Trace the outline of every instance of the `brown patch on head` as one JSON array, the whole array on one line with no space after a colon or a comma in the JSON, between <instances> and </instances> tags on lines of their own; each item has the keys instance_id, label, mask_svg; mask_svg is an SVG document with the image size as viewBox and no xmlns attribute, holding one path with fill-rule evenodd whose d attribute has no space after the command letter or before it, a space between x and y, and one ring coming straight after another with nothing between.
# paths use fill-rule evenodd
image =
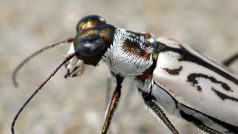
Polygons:
<instances>
[{"instance_id":1,"label":"brown patch on head","mask_svg":"<svg viewBox=\"0 0 238 134\"><path fill-rule=\"evenodd\" d=\"M146 40L141 40L135 37L134 36L134 40L132 41L128 39L124 41L123 46L124 51L132 54L136 56L138 56L146 60L148 60L149 59L151 54L151 50L153 49L154 45L153 43L146 41L148 40L147 39L151 38L151 35L149 33L143 34L134 33L137 37L144 36L144 37Z\"/></svg>"},{"instance_id":2,"label":"brown patch on head","mask_svg":"<svg viewBox=\"0 0 238 134\"><path fill-rule=\"evenodd\" d=\"M150 56L150 53L146 51L145 50L140 48L140 45L136 42L132 42L128 40L126 40L123 45L123 48L125 52L130 53L136 56L138 56L146 60L148 60Z\"/></svg>"},{"instance_id":3,"label":"brown patch on head","mask_svg":"<svg viewBox=\"0 0 238 134\"><path fill-rule=\"evenodd\" d=\"M129 40L125 40L125 42L123 44L123 49L127 52L131 53L138 56L142 56L144 54L140 48L139 44L135 42L133 42Z\"/></svg>"}]
</instances>

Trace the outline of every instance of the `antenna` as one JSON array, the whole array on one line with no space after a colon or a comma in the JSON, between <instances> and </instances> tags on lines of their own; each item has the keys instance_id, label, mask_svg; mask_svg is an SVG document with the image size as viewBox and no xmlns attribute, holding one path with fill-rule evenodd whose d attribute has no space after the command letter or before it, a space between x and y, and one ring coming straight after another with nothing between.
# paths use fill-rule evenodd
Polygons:
<instances>
[{"instance_id":1,"label":"antenna","mask_svg":"<svg viewBox=\"0 0 238 134\"><path fill-rule=\"evenodd\" d=\"M73 57L77 54L73 53L69 55L68 55L65 60L61 62L51 74L43 81L40 85L31 95L25 102L21 107L15 116L12 122L11 127L11 133L14 134L14 127L17 120L20 114L27 105L32 99L42 88L56 73L66 62L73 58Z\"/></svg>"},{"instance_id":2,"label":"antenna","mask_svg":"<svg viewBox=\"0 0 238 134\"><path fill-rule=\"evenodd\" d=\"M40 50L37 51L32 54L23 60L14 70L12 76L12 80L15 87L18 87L18 83L16 78L17 74L19 71L23 66L24 65L31 59L37 55L45 51L46 50L51 49L49 48L53 48L57 46L62 45L73 42L75 38L76 37L71 37L66 40L61 41L57 43L50 45L40 49Z\"/></svg>"}]
</instances>

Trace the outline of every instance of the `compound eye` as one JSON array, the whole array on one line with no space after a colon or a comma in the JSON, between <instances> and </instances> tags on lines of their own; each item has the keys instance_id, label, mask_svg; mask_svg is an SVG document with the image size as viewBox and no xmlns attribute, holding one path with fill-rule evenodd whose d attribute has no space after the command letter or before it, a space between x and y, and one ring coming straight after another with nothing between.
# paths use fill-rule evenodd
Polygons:
<instances>
[{"instance_id":1,"label":"compound eye","mask_svg":"<svg viewBox=\"0 0 238 134\"><path fill-rule=\"evenodd\" d=\"M80 39L76 42L74 46L76 51L77 54L78 52L78 55L86 57L90 57L98 55L100 55L103 51L105 47L105 44L103 40L97 36L92 36L82 39Z\"/></svg>"}]
</instances>

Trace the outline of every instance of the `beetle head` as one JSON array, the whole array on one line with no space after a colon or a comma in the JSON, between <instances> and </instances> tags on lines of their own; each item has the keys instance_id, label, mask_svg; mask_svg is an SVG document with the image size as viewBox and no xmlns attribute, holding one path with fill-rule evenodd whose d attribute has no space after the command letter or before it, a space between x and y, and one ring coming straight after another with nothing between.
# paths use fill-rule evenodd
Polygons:
<instances>
[{"instance_id":1,"label":"beetle head","mask_svg":"<svg viewBox=\"0 0 238 134\"><path fill-rule=\"evenodd\" d=\"M104 18L101 17L96 15L90 15L92 16L87 16L81 19L78 23L76 28L77 34L74 41L74 48L76 55L78 58L83 60L85 64L93 65L97 65L97 64L102 58L102 56L106 51L112 42L115 29L114 26L107 24Z\"/></svg>"}]
</instances>

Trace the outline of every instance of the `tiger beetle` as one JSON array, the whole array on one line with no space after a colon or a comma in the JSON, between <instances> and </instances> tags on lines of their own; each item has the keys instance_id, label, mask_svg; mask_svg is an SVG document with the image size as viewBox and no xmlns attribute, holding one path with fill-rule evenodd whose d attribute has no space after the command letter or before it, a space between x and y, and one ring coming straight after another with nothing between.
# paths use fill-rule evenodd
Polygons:
<instances>
[{"instance_id":1,"label":"tiger beetle","mask_svg":"<svg viewBox=\"0 0 238 134\"><path fill-rule=\"evenodd\" d=\"M125 77L129 77L134 80L145 104L160 118L173 134L179 133L175 127L166 116L167 113L172 114L184 119L204 131L211 134L230 133L238 133L238 78L224 66L230 66L238 57L238 54L236 54L224 62L223 66L214 62L183 43L169 38L162 37L155 39L153 35L149 33L142 33L130 31L107 23L105 19L96 15L91 15L83 18L79 21L76 27L76 36L67 39L61 42L43 48L31 55L19 64L13 74L13 82L17 87L16 75L20 68L33 57L46 50L62 44L73 44L70 49L67 57L57 67L50 75L35 91L26 101L17 113L12 122L11 131L14 134L14 126L20 114L30 101L54 75L64 64L67 69L66 77L74 77L81 74L85 65L91 65L95 66L102 60L107 64L111 72L112 76L116 81L116 87L113 93L107 109L105 118L101 134L106 134L109 128L110 124L119 102L121 94L122 83Z\"/></svg>"}]
</instances>

